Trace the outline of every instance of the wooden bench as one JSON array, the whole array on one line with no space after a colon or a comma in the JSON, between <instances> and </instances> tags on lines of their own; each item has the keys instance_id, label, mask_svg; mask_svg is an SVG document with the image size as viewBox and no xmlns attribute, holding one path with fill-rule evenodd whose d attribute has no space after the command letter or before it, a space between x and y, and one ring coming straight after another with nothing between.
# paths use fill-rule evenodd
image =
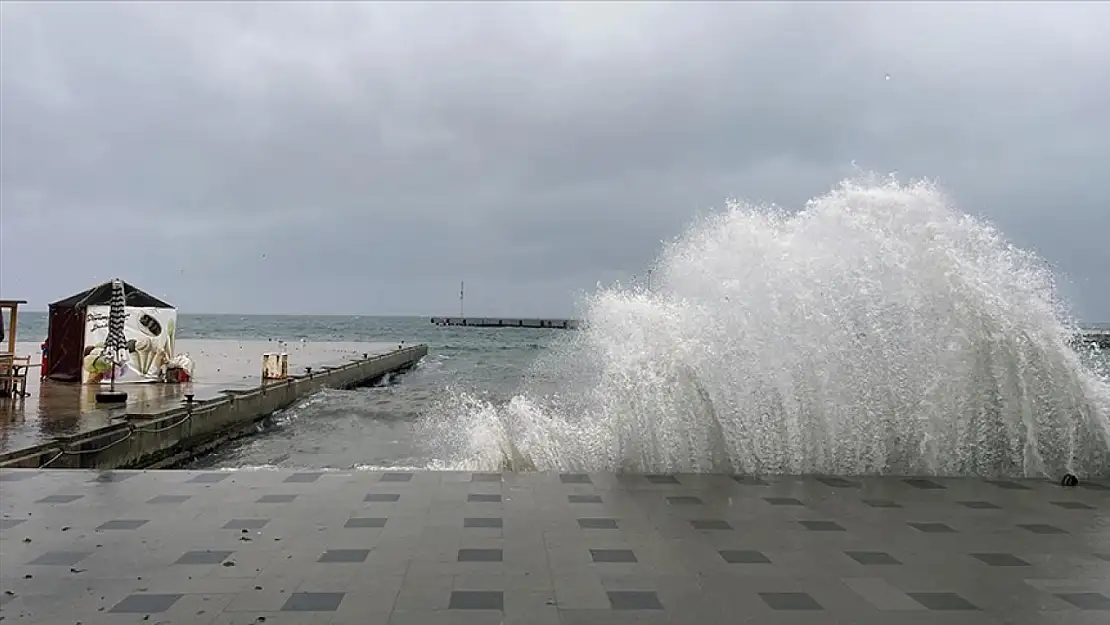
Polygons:
<instances>
[{"instance_id":1,"label":"wooden bench","mask_svg":"<svg viewBox=\"0 0 1110 625\"><path fill-rule=\"evenodd\" d=\"M0 354L0 398L9 397L21 398L26 396L27 374L30 367L30 356L19 357L12 354Z\"/></svg>"}]
</instances>

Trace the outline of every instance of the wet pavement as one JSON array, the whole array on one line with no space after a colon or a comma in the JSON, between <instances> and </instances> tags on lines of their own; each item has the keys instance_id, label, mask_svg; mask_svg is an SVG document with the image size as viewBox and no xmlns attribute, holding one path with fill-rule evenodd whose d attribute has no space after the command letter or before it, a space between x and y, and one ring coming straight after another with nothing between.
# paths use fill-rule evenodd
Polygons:
<instances>
[{"instance_id":1,"label":"wet pavement","mask_svg":"<svg viewBox=\"0 0 1110 625\"><path fill-rule=\"evenodd\" d=\"M199 472L181 471L115 472L4 470L0 472L0 598L5 625L30 623L247 625L298 624L365 625L508 624L531 625L692 624L1105 625L1110 620L1110 479L1067 488L1045 481L926 478L736 478L721 475L507 474L258 471Z\"/></svg>"},{"instance_id":2,"label":"wet pavement","mask_svg":"<svg viewBox=\"0 0 1110 625\"><path fill-rule=\"evenodd\" d=\"M266 341L202 340L180 340L176 342L177 353L188 353L195 364L194 381L189 384L122 384L117 387L130 393L126 407L107 409L97 406L94 394L102 387L38 381L39 368L33 368L28 378L29 397L19 400L0 398L0 453L36 445L58 437L70 436L108 425L125 414L154 414L179 407L185 394L192 393L198 401L218 396L224 389L244 389L259 386L263 353L280 351L278 343ZM382 353L399 347L393 343L294 342L288 345L290 375L303 374L305 368L344 364L365 354ZM16 352L21 355L38 354L38 344L19 343Z\"/></svg>"}]
</instances>

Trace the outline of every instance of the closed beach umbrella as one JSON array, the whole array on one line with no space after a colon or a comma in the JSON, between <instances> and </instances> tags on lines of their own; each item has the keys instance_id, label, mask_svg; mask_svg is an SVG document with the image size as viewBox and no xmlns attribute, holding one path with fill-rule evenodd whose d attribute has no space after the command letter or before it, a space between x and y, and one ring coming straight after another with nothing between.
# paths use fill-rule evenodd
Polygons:
<instances>
[{"instance_id":1,"label":"closed beach umbrella","mask_svg":"<svg viewBox=\"0 0 1110 625\"><path fill-rule=\"evenodd\" d=\"M113 391L116 374L116 367L126 361L128 356L126 339L124 329L126 319L124 286L121 280L113 279L108 324L108 332L104 347L102 358L109 362L112 366L112 374L111 378Z\"/></svg>"}]
</instances>

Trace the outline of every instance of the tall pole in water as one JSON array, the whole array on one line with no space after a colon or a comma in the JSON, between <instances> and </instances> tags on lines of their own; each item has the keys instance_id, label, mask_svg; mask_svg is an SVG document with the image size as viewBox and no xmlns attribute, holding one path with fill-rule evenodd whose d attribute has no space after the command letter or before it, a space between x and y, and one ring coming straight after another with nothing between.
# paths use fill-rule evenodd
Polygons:
<instances>
[{"instance_id":1,"label":"tall pole in water","mask_svg":"<svg viewBox=\"0 0 1110 625\"><path fill-rule=\"evenodd\" d=\"M460 301L460 318L465 318L464 297L465 292L464 289L465 284L462 280L460 283L460 293L459 297Z\"/></svg>"}]
</instances>

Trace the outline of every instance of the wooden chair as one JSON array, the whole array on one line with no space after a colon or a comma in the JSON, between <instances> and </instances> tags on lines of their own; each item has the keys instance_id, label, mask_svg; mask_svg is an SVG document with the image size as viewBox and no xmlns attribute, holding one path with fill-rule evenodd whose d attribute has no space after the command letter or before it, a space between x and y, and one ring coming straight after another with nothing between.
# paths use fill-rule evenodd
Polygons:
<instances>
[{"instance_id":1,"label":"wooden chair","mask_svg":"<svg viewBox=\"0 0 1110 625\"><path fill-rule=\"evenodd\" d=\"M9 354L0 354L0 397L6 397L21 398L26 397L27 374L30 367L30 356L19 357Z\"/></svg>"}]
</instances>

